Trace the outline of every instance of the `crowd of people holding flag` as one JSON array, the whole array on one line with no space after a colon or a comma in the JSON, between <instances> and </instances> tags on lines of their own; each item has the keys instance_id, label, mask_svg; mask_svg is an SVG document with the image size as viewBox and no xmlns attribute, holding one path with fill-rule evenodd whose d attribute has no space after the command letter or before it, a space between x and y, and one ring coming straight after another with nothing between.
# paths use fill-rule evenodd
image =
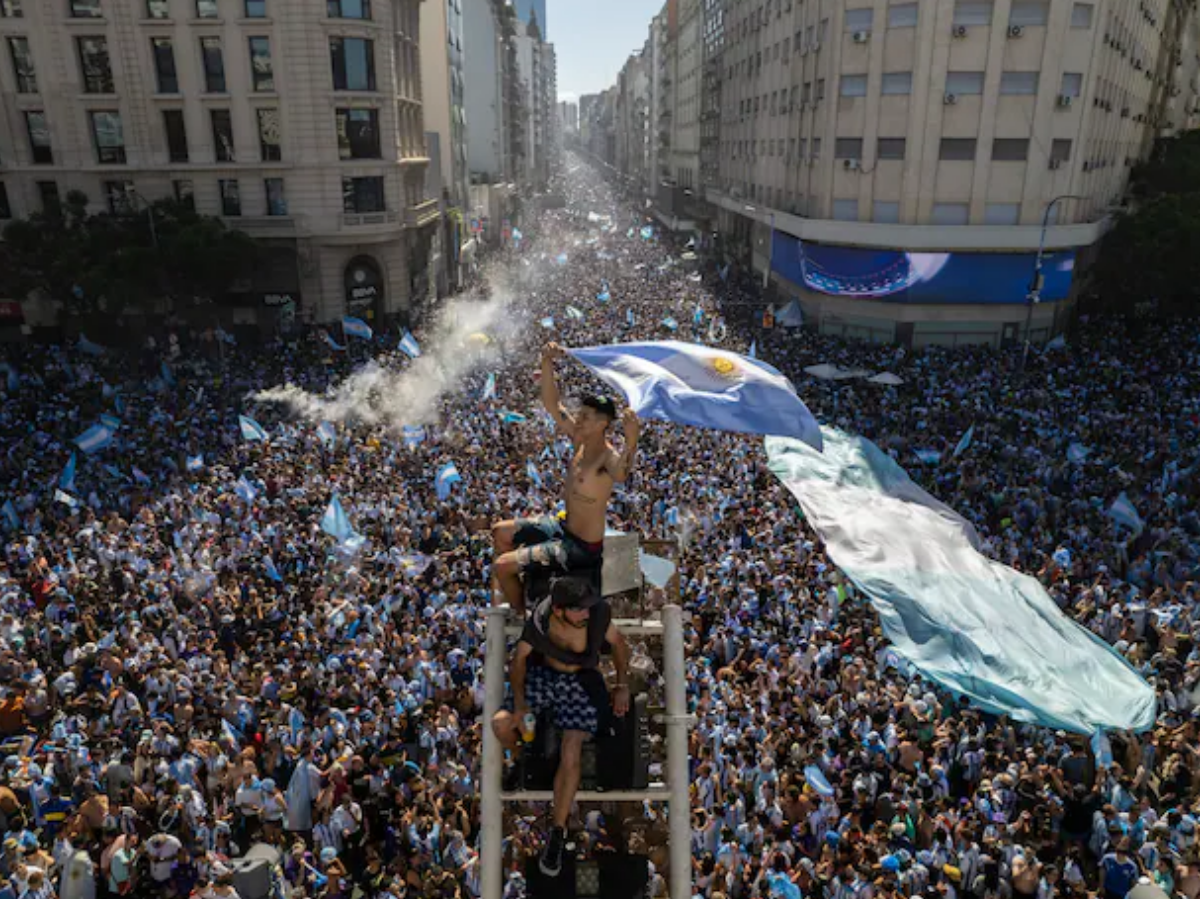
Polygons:
<instances>
[{"instance_id":1,"label":"crowd of people holding flag","mask_svg":"<svg viewBox=\"0 0 1200 899\"><path fill-rule=\"evenodd\" d=\"M1197 464L1200 460L1200 334L1193 324L1150 324L1132 341L1107 321L1089 322L1019 370L1020 351L978 347L909 350L760 327L766 306L755 285L722 262L698 273L659 229L617 201L591 170L577 165L567 180L569 207L526 224L520 245L493 263L521 287L511 312L527 324L524 338L444 396L439 420L392 427L297 420L247 397L286 380L318 393L370 359L401 368L431 349L422 322L398 334L355 319L262 350L222 339L221 353L183 333L152 365L83 337L59 346L21 346L8 352L2 426L0 602L0 899L78 898L82 876L102 895L234 897L232 862L259 841L282 849L283 889L290 897L478 897L480 839L504 839L510 897L522 895L521 855L538 851L540 822L518 817L505 835L479 833L483 614L490 601L491 521L552 512L562 489L564 444L539 412L536 354L547 340L575 349L631 341L697 341L763 360L788 377L820 421L870 438L933 494L973 524L988 556L1038 578L1061 608L1155 685L1158 719L1146 732L1070 733L983 712L926 680L885 642L875 609L837 568L767 465L760 437L647 421L637 470L609 507L612 527L680 540L691 703L694 891L702 899L928 897L942 899L1120 899L1142 877L1171 897L1200 898L1200 760ZM807 376L814 363L893 375L885 381ZM651 896L666 896L667 852L656 846ZM567 396L597 383L581 364L564 373ZM576 821L594 847L606 839L602 815Z\"/></svg>"}]
</instances>

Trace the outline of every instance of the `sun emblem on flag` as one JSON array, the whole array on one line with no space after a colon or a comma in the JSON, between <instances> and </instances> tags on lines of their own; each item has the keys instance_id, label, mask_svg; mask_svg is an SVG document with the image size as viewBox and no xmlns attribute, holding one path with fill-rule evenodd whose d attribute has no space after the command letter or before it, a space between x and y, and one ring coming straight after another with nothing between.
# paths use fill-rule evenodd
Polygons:
<instances>
[{"instance_id":1,"label":"sun emblem on flag","mask_svg":"<svg viewBox=\"0 0 1200 899\"><path fill-rule=\"evenodd\" d=\"M725 357L718 357L713 359L711 364L714 371L717 375L725 379L732 379L737 377L738 371L737 365L731 360Z\"/></svg>"}]
</instances>

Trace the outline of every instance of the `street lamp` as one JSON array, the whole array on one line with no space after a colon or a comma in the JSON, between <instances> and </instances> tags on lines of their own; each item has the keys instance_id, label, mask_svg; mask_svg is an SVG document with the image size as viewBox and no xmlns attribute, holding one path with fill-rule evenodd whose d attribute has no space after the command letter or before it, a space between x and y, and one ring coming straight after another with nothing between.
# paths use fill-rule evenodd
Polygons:
<instances>
[{"instance_id":1,"label":"street lamp","mask_svg":"<svg viewBox=\"0 0 1200 899\"><path fill-rule=\"evenodd\" d=\"M770 232L768 238L768 254L767 265L764 270L763 279L763 289L766 290L769 286L770 273L773 266L773 241L775 226L775 214L773 210L770 210L765 213L769 216L770 226ZM759 212L756 207L747 204L744 208L753 213Z\"/></svg>"},{"instance_id":2,"label":"street lamp","mask_svg":"<svg viewBox=\"0 0 1200 899\"><path fill-rule=\"evenodd\" d=\"M1027 315L1025 325L1025 338L1020 370L1024 371L1029 353L1032 318L1034 305L1040 302L1040 294L1044 282L1042 267L1048 224L1051 211L1061 201L1071 199L1085 199L1083 196L1066 194L1054 197L1047 204L1044 211L1038 250L1035 260L1033 275L1027 296Z\"/></svg>"}]
</instances>

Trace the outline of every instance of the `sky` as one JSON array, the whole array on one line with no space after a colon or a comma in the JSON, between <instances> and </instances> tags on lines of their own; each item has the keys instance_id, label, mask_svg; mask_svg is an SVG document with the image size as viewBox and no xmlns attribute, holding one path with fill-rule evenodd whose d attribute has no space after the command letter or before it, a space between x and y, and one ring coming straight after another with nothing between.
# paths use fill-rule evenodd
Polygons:
<instances>
[{"instance_id":1,"label":"sky","mask_svg":"<svg viewBox=\"0 0 1200 899\"><path fill-rule=\"evenodd\" d=\"M664 0L547 0L548 37L556 49L559 100L576 100L583 94L596 93L614 84L621 68L631 53L642 48L647 38L651 20L664 5Z\"/></svg>"}]
</instances>

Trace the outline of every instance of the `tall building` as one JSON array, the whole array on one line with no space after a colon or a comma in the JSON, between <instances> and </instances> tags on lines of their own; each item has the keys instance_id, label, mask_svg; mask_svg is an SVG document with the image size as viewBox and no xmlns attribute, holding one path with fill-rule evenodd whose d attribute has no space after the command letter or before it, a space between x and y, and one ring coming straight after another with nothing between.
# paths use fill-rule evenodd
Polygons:
<instances>
[{"instance_id":1,"label":"tall building","mask_svg":"<svg viewBox=\"0 0 1200 899\"><path fill-rule=\"evenodd\" d=\"M1162 0L1115 4L1037 0L932 0L892 3L851 0L821 4L777 0L755 3L725 3L719 184L706 193L717 206L725 251L743 258L802 304L811 325L830 332L912 344L1038 340L1060 328L1077 267L1082 270L1106 227L1106 214L1122 197L1131 170L1149 151L1155 138L1187 125L1187 111L1196 109L1196 83L1187 83L1183 46L1196 32L1194 6ZM1026 302L1043 221L1048 222L1044 243L1050 251L1035 305Z\"/></svg>"},{"instance_id":2,"label":"tall building","mask_svg":"<svg viewBox=\"0 0 1200 899\"><path fill-rule=\"evenodd\" d=\"M273 261L228 302L242 306L241 317L269 321L281 305L306 320L329 321L348 313L374 321L400 316L430 293L430 263L439 202L426 194L426 151L419 63L419 0L144 0L4 0L0 5L0 30L11 64L0 66L0 209L16 217L53 207L71 190L83 191L94 208L123 209L172 195L265 241Z\"/></svg>"},{"instance_id":3,"label":"tall building","mask_svg":"<svg viewBox=\"0 0 1200 899\"><path fill-rule=\"evenodd\" d=\"M644 51L630 56L618 76L616 160L616 166L625 178L628 186L641 193L648 173L650 143L652 132L650 128L650 92L649 59Z\"/></svg>"},{"instance_id":4,"label":"tall building","mask_svg":"<svg viewBox=\"0 0 1200 899\"><path fill-rule=\"evenodd\" d=\"M701 0L679 0L675 47L675 68L672 127L671 168L674 186L691 191L697 191L700 184L699 169L701 86L703 42Z\"/></svg>"},{"instance_id":5,"label":"tall building","mask_svg":"<svg viewBox=\"0 0 1200 899\"><path fill-rule=\"evenodd\" d=\"M546 11L546 0L513 0L513 6L521 23L528 25L535 19L540 29L541 35L544 40L549 40L548 31L548 23Z\"/></svg>"},{"instance_id":6,"label":"tall building","mask_svg":"<svg viewBox=\"0 0 1200 899\"><path fill-rule=\"evenodd\" d=\"M577 135L579 130L579 107L577 103L564 100L559 103L559 116L562 128L566 134Z\"/></svg>"},{"instance_id":7,"label":"tall building","mask_svg":"<svg viewBox=\"0 0 1200 899\"><path fill-rule=\"evenodd\" d=\"M524 153L521 157L517 172L519 183L543 191L548 182L554 148L554 128L556 95L556 59L553 46L544 42L535 26L519 25L513 41L517 65L519 101L522 112Z\"/></svg>"},{"instance_id":8,"label":"tall building","mask_svg":"<svg viewBox=\"0 0 1200 899\"><path fill-rule=\"evenodd\" d=\"M442 226L439 233L438 290L443 294L461 287L464 244L468 258L474 251L464 221L464 213L469 201L465 115L463 14L460 0L426 0L421 5L420 21L421 73L424 118L430 161L428 172L429 194L441 200Z\"/></svg>"}]
</instances>

